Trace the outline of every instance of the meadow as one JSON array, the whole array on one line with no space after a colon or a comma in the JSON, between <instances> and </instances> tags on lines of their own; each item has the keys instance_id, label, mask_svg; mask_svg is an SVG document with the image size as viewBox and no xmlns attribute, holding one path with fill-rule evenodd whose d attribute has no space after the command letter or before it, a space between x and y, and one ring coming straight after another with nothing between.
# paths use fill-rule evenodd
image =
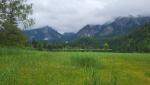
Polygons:
<instances>
[{"instance_id":1,"label":"meadow","mask_svg":"<svg viewBox=\"0 0 150 85\"><path fill-rule=\"evenodd\" d=\"M56 52L38 51L25 49L9 48L0 48L0 85L150 85L150 54L148 53L121 53L101 52Z\"/></svg>"}]
</instances>

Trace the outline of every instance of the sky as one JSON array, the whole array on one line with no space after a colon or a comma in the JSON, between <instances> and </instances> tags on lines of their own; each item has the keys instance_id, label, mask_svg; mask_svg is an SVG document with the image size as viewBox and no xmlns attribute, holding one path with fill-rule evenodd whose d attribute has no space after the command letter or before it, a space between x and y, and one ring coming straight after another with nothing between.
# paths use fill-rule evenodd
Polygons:
<instances>
[{"instance_id":1,"label":"sky","mask_svg":"<svg viewBox=\"0 0 150 85\"><path fill-rule=\"evenodd\" d=\"M122 17L131 15L136 16L149 16L150 14L150 9L149 11L150 5L150 0L28 0L28 2L33 3L33 12L32 17L35 21L35 25L32 26L32 28L37 28L45 26L47 26L47 25L52 27L56 30L61 33L68 32L76 32L80 30L83 27L88 24L103 24L107 22L112 21L114 18L122 16Z\"/></svg>"}]
</instances>

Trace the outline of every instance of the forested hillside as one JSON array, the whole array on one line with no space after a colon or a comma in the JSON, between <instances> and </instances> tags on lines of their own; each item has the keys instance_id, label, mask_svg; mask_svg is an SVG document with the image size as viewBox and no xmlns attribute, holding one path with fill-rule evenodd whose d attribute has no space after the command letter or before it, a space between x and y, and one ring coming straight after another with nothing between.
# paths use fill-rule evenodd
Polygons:
<instances>
[{"instance_id":1,"label":"forested hillside","mask_svg":"<svg viewBox=\"0 0 150 85\"><path fill-rule=\"evenodd\" d=\"M150 52L150 23L149 23L145 25L140 27L136 30L132 32L125 36L115 39L110 42L110 45L113 50L120 51L128 51L132 52L136 51L145 52Z\"/></svg>"}]
</instances>

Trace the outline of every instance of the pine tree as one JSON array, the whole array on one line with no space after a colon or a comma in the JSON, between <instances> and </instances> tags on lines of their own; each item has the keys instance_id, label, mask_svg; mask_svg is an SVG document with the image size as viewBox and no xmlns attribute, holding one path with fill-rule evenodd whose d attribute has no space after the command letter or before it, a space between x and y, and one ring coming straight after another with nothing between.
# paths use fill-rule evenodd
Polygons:
<instances>
[{"instance_id":1,"label":"pine tree","mask_svg":"<svg viewBox=\"0 0 150 85\"><path fill-rule=\"evenodd\" d=\"M110 49L109 48L109 44L108 43L104 43L103 49L106 50Z\"/></svg>"}]
</instances>

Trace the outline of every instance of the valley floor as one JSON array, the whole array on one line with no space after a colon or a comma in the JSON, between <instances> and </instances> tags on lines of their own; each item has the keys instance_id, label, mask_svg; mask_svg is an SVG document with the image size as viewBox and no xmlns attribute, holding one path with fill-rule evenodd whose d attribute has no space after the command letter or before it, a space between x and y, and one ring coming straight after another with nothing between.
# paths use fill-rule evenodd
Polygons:
<instances>
[{"instance_id":1,"label":"valley floor","mask_svg":"<svg viewBox=\"0 0 150 85\"><path fill-rule=\"evenodd\" d=\"M31 50L0 48L0 85L150 85L150 54L138 53L112 53L90 52L43 52Z\"/></svg>"}]
</instances>

